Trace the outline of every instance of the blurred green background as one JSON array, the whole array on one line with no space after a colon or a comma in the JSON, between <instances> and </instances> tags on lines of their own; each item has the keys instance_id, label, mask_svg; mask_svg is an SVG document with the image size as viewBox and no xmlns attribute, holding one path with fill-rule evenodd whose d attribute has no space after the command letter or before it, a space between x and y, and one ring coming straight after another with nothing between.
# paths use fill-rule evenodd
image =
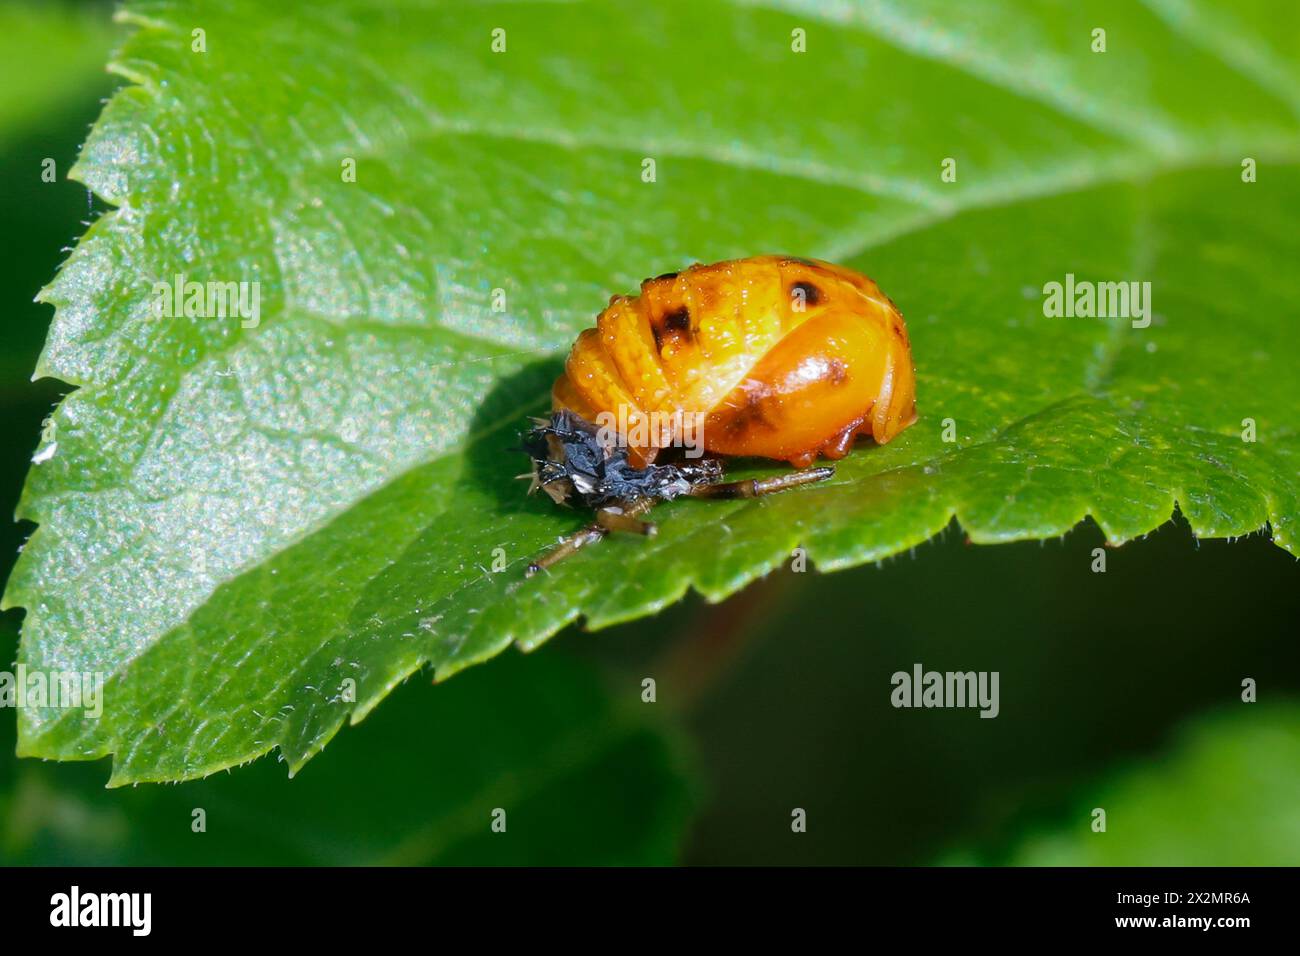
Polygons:
<instances>
[{"instance_id":1,"label":"blurred green background","mask_svg":"<svg viewBox=\"0 0 1300 956\"><path fill-rule=\"evenodd\" d=\"M1300 607L1296 561L1263 538L1197 543L1176 519L1148 538L1108 552L1105 575L1089 569L1102 535L1088 525L1057 541L990 547L968 546L959 529L884 565L825 576L780 572L718 607L692 599L651 620L590 635L572 628L529 658L513 653L437 687L415 679L291 780L273 758L197 783L106 791L107 766L16 760L13 711L0 711L0 863L890 863L1280 864L1300 862L1300 686L1300 656L1294 638ZM65 389L55 382L29 380L51 313L32 301L97 209L66 173L113 82L101 69L115 35L107 4L0 4L0 142L3 334L0 356L0 508L12 515L43 420ZM918 663L937 670L995 670L1001 673L1001 715L984 721L972 710L894 710L889 675ZM32 528L0 521L0 581ZM14 661L22 611L0 615L0 667ZM508 834L492 834L486 823L496 806L509 808ZM1258 681L1259 704L1241 703L1241 680ZM1107 833L1091 832L1093 807L1107 809ZM791 832L792 809L807 810L807 832ZM644 677L657 680L657 702L641 701ZM58 183L40 181L45 158L57 162ZM204 810L207 832L193 831L194 810ZM472 738L450 732L460 725L479 728Z\"/></svg>"}]
</instances>

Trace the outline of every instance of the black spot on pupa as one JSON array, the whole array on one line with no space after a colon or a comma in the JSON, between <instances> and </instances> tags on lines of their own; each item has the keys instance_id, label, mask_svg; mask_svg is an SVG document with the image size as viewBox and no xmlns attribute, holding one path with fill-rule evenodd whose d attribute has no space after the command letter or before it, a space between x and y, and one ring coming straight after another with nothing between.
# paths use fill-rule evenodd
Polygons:
<instances>
[{"instance_id":1,"label":"black spot on pupa","mask_svg":"<svg viewBox=\"0 0 1300 956\"><path fill-rule=\"evenodd\" d=\"M677 278L679 274L678 272L668 272L655 277L653 281L666 280L671 280Z\"/></svg>"},{"instance_id":2,"label":"black spot on pupa","mask_svg":"<svg viewBox=\"0 0 1300 956\"><path fill-rule=\"evenodd\" d=\"M768 420L764 412L766 392L757 388L746 392L744 406L736 410L732 416L725 420L724 429L733 436L758 428L770 431L776 427Z\"/></svg>"},{"instance_id":3,"label":"black spot on pupa","mask_svg":"<svg viewBox=\"0 0 1300 956\"><path fill-rule=\"evenodd\" d=\"M655 342L656 350L662 353L665 337L671 337L680 340L688 341L691 337L690 315L689 310L685 305L664 314L659 320L651 322L651 329Z\"/></svg>"},{"instance_id":4,"label":"black spot on pupa","mask_svg":"<svg viewBox=\"0 0 1300 956\"><path fill-rule=\"evenodd\" d=\"M665 328L676 332L689 333L690 329L690 315L689 310L686 306L682 306L668 313L664 317L664 324Z\"/></svg>"},{"instance_id":5,"label":"black spot on pupa","mask_svg":"<svg viewBox=\"0 0 1300 956\"><path fill-rule=\"evenodd\" d=\"M821 302L822 296L820 289L816 285L803 281L793 283L791 290L792 296L797 296L802 294L803 303L807 306L815 306Z\"/></svg>"}]
</instances>

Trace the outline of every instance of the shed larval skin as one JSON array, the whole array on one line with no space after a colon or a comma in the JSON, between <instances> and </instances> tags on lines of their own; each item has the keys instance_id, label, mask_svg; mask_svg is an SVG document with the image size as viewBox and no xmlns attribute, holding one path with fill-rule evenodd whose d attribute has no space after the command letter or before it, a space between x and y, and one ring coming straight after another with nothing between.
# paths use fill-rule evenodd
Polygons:
<instances>
[{"instance_id":1,"label":"shed larval skin","mask_svg":"<svg viewBox=\"0 0 1300 956\"><path fill-rule=\"evenodd\" d=\"M604 412L626 425L623 436L634 464L643 465L680 439L681 422L702 414L701 437L706 453L771 458L805 468L820 456L842 459L860 433L883 445L915 421L915 379L908 336L901 313L873 281L848 268L820 261L780 256L763 256L690 267L682 272L645 280L638 296L613 296L594 327L581 332L553 389L553 409L568 409L595 423Z\"/></svg>"}]
</instances>

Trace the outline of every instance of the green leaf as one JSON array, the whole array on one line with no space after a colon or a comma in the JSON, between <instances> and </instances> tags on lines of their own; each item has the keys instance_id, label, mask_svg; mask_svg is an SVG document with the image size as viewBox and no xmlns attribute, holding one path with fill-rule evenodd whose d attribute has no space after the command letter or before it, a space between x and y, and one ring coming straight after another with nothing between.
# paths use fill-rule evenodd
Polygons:
<instances>
[{"instance_id":1,"label":"green leaf","mask_svg":"<svg viewBox=\"0 0 1300 956\"><path fill-rule=\"evenodd\" d=\"M1300 189L1296 10L1291 5L1182 3L982 4L963 13L946 4L551 3L469 4L321 2L309 19L254 3L129 3L136 31L113 67L137 83L114 97L87 143L77 175L119 209L95 223L44 298L58 308L39 371L82 386L61 405L21 512L39 523L5 598L28 609L21 658L30 666L108 673L108 711L96 722L68 709L23 712L20 752L67 759L115 755L112 783L197 777L279 748L294 770L426 662L443 678L514 643L530 649L580 616L593 628L655 612L693 587L715 601L781 564L797 544L824 570L877 560L922 542L956 518L975 542L1061 535L1090 513L1114 544L1151 531L1179 507L1198 536L1235 536L1269 526L1278 545L1299 551L1294 313ZM754 502L676 502L662 508L656 540L615 540L526 582L523 565L582 518L523 495L513 433L545 397L570 341L614 293L683 264L775 250L841 260L875 277L908 317L917 368L920 422L887 447L856 449L829 484ZM151 285L182 272L192 281L260 281L262 321L151 318ZM1044 316L1042 287L1065 278L1152 282L1153 323ZM336 692L345 675L359 681L356 707ZM1258 182L1242 182L1242 158L1258 161ZM957 182L940 181L942 160L957 159ZM808 52L791 52L793 29L806 29ZM1107 29L1107 52L1091 51L1096 26ZM642 182L642 159L656 159L657 181ZM492 30L505 29L506 52L492 53ZM505 290L507 311L492 311L493 289Z\"/></svg>"},{"instance_id":2,"label":"green leaf","mask_svg":"<svg viewBox=\"0 0 1300 956\"><path fill-rule=\"evenodd\" d=\"M1157 761L1135 762L1077 797L1067 815L1052 828L1042 828L1021 838L1010 854L996 857L998 863L1036 866L1292 866L1300 851L1300 816L1293 797L1300 785L1300 705L1287 704L1238 706L1238 710L1203 718L1186 728L1168 754ZM950 857L948 863L992 862L994 858L968 854ZM1105 832L1093 832L1095 809L1105 810Z\"/></svg>"}]
</instances>

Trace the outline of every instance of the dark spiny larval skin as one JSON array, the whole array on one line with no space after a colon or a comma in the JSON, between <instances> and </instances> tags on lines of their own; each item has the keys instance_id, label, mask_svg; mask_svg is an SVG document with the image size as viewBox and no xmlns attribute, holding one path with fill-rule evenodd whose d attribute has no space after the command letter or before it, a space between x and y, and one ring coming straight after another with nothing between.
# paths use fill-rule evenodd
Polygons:
<instances>
[{"instance_id":1,"label":"dark spiny larval skin","mask_svg":"<svg viewBox=\"0 0 1300 956\"><path fill-rule=\"evenodd\" d=\"M523 449L533 460L535 468L535 486L541 486L558 501L594 509L616 501L643 498L669 500L688 493L694 485L715 483L722 478L721 462L711 459L679 464L651 465L641 469L630 465L626 447L601 444L598 427L571 411L560 410L553 413L549 421L523 435Z\"/></svg>"}]
</instances>

